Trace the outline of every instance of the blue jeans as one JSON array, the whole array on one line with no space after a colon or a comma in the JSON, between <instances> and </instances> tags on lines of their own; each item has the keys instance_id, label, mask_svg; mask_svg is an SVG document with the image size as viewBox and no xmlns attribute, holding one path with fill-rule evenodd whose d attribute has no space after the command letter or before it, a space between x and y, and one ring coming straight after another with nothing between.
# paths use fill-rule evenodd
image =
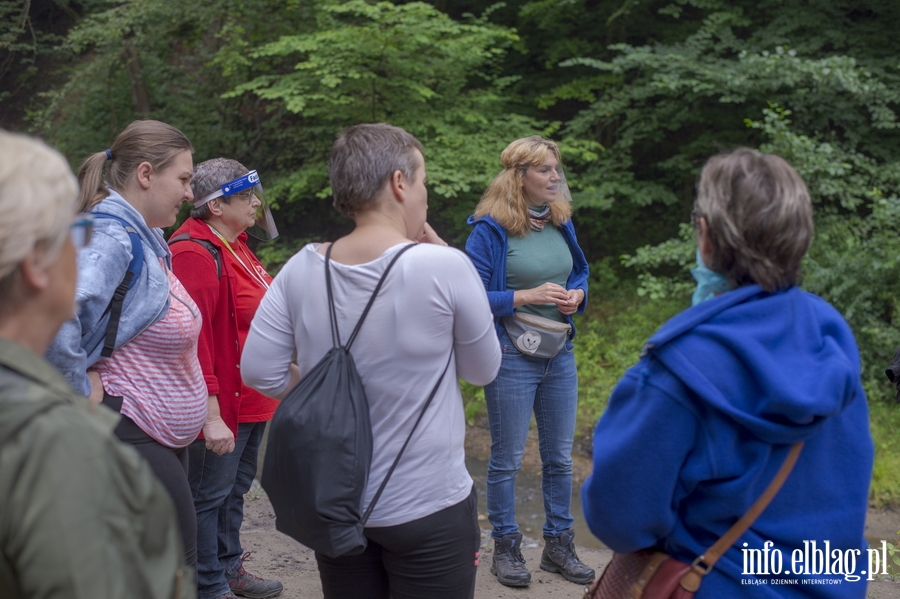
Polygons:
<instances>
[{"instance_id":1,"label":"blue jeans","mask_svg":"<svg viewBox=\"0 0 900 599\"><path fill-rule=\"evenodd\" d=\"M248 492L256 475L258 451L264 434L266 422L240 423L234 451L220 456L205 448L205 441L201 439L189 445L189 478L197 519L197 565L198 595L201 599L223 595L229 590L225 572L233 572L240 568L243 551L240 539L240 531L243 519L244 494Z\"/></svg>"},{"instance_id":2,"label":"blue jeans","mask_svg":"<svg viewBox=\"0 0 900 599\"><path fill-rule=\"evenodd\" d=\"M484 388L492 442L486 489L488 517L493 527L492 537L496 540L519 531L515 518L515 477L520 469L532 412L535 416L539 437L539 447L542 464L542 488L546 520L543 527L543 536L556 537L573 526L574 521L570 513L572 486L572 451L576 419L578 384L572 341L567 341L565 347L552 359L537 358L519 353L504 331L500 336L502 363L496 380Z\"/></svg>"}]
</instances>

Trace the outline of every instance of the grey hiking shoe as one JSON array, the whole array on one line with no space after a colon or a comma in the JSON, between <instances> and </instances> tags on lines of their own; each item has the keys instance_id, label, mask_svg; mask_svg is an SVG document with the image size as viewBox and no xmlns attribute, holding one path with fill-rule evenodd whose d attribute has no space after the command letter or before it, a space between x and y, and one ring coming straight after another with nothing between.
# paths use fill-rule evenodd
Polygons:
<instances>
[{"instance_id":1,"label":"grey hiking shoe","mask_svg":"<svg viewBox=\"0 0 900 599\"><path fill-rule=\"evenodd\" d=\"M262 578L254 575L246 571L243 566L244 561L249 557L250 552L246 552L241 559L241 564L235 572L226 572L226 579L230 587L232 593L238 596L253 599L267 599L279 595L283 589L283 585L276 580Z\"/></svg>"},{"instance_id":2,"label":"grey hiking shoe","mask_svg":"<svg viewBox=\"0 0 900 599\"><path fill-rule=\"evenodd\" d=\"M522 534L505 535L499 540L494 540L494 549L490 573L495 575L500 583L507 586L516 587L528 586L531 581L531 576L527 569L520 549L522 540Z\"/></svg>"},{"instance_id":3,"label":"grey hiking shoe","mask_svg":"<svg viewBox=\"0 0 900 599\"><path fill-rule=\"evenodd\" d=\"M574 531L570 529L561 533L559 537L544 537L546 544L543 551L540 565L541 569L555 573L559 573L568 581L580 584L587 584L593 581L595 577L595 572L581 561L577 555L573 542Z\"/></svg>"}]
</instances>

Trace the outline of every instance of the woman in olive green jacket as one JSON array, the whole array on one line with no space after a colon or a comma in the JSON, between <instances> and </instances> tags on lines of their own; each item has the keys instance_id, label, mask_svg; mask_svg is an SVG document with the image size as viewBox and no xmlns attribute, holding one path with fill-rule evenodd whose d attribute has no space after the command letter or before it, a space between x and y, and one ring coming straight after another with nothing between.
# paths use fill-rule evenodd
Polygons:
<instances>
[{"instance_id":1,"label":"woman in olive green jacket","mask_svg":"<svg viewBox=\"0 0 900 599\"><path fill-rule=\"evenodd\" d=\"M74 215L77 183L62 155L36 140L0 131L0 596L5 599L34 598L115 599L129 597L160 599L188 599L195 596L193 573L185 569L178 525L170 498L141 456L112 435L119 416L102 406L90 410L87 399L75 393L63 377L42 357L61 324L74 314L76 248L89 242L91 217Z\"/></svg>"}]
</instances>

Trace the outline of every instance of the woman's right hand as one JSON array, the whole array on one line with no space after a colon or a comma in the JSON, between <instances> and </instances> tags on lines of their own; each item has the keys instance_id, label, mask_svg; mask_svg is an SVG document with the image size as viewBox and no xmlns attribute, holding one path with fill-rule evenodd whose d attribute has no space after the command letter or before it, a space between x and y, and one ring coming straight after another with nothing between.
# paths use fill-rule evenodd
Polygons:
<instances>
[{"instance_id":1,"label":"woman's right hand","mask_svg":"<svg viewBox=\"0 0 900 599\"><path fill-rule=\"evenodd\" d=\"M203 427L203 432L206 448L219 455L232 452L235 448L234 435L230 429L221 418L213 418L207 420Z\"/></svg>"},{"instance_id":2,"label":"woman's right hand","mask_svg":"<svg viewBox=\"0 0 900 599\"><path fill-rule=\"evenodd\" d=\"M539 305L552 303L558 306L567 304L568 298L568 292L564 287L550 282L547 282L540 286L535 288L514 291L514 307L517 308L527 304L535 304Z\"/></svg>"}]
</instances>

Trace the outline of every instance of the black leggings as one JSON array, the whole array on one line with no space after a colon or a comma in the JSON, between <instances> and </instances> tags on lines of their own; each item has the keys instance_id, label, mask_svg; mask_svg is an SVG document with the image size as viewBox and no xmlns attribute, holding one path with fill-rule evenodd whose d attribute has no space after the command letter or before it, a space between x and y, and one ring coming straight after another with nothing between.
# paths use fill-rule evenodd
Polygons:
<instances>
[{"instance_id":1,"label":"black leggings","mask_svg":"<svg viewBox=\"0 0 900 599\"><path fill-rule=\"evenodd\" d=\"M123 442L133 446L148 462L151 468L168 491L175 506L179 521L187 566L192 569L196 569L197 555L197 533L196 514L187 475L188 467L188 447L177 449L169 448L159 443L137 426L135 422L123 414L120 422L115 430L115 436ZM105 394L103 404L117 411L121 411L121 397L113 397Z\"/></svg>"},{"instance_id":2,"label":"black leggings","mask_svg":"<svg viewBox=\"0 0 900 599\"><path fill-rule=\"evenodd\" d=\"M325 599L343 599L352 597L362 599L472 599L474 595L478 555L481 535L477 520L477 497L474 487L467 499L455 505L420 519L395 526L364 529L369 544L363 554L333 558L316 553L316 557Z\"/></svg>"}]
</instances>

